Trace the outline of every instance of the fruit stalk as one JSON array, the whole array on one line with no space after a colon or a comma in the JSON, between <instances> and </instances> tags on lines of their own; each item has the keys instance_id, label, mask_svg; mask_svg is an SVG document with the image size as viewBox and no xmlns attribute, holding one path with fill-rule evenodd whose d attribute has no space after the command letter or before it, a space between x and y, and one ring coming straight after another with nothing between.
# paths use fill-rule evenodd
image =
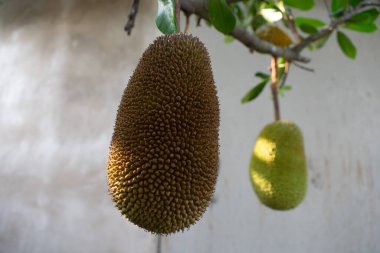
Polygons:
<instances>
[{"instance_id":1,"label":"fruit stalk","mask_svg":"<svg viewBox=\"0 0 380 253\"><path fill-rule=\"evenodd\" d=\"M279 121L281 117L280 116L280 112L278 96L278 76L277 71L278 73L277 64L277 57L272 57L271 64L271 77L272 81L271 86L272 96L273 100L274 110L275 121Z\"/></svg>"}]
</instances>

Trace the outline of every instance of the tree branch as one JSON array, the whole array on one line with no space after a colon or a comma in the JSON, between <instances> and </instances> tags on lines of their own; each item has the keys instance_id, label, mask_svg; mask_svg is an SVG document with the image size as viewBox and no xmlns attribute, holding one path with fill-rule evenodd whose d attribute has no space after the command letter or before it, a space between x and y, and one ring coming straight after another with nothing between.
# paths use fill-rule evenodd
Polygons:
<instances>
[{"instance_id":1,"label":"tree branch","mask_svg":"<svg viewBox=\"0 0 380 253\"><path fill-rule=\"evenodd\" d=\"M330 34L340 25L344 23L350 19L357 14L363 12L367 7L371 7L376 6L380 3L377 3L369 1L364 1L361 3L356 7L350 11L346 12L342 17L331 22L327 28L321 30L317 33L311 35L304 40L300 43L296 45L291 49L296 52L300 52L309 45L314 42Z\"/></svg>"},{"instance_id":2,"label":"tree branch","mask_svg":"<svg viewBox=\"0 0 380 253\"><path fill-rule=\"evenodd\" d=\"M347 13L342 17L331 22L328 27L319 31L318 33L311 35L294 46L286 49L278 47L268 42L262 40L252 32L249 32L245 27L238 26L229 34L250 49L264 54L269 54L276 57L282 57L289 61L296 61L306 63L311 60L300 55L301 51L314 42L330 34L339 26L357 14L363 11L368 7L379 6L380 2L379 0L369 1L371 0L365 0L356 7ZM202 19L209 20L208 9L208 0L180 0L182 10L190 14L194 14ZM227 0L228 3L234 3L239 2L242 0Z\"/></svg>"},{"instance_id":3,"label":"tree branch","mask_svg":"<svg viewBox=\"0 0 380 253\"><path fill-rule=\"evenodd\" d=\"M289 61L298 61L307 63L311 60L302 56L297 52L290 49L285 49L274 45L270 43L260 39L259 37L254 34L247 31L247 29L241 27L237 27L229 34L238 40L250 49L265 54L269 54L276 57L282 57Z\"/></svg>"},{"instance_id":4,"label":"tree branch","mask_svg":"<svg viewBox=\"0 0 380 253\"><path fill-rule=\"evenodd\" d=\"M131 35L132 30L134 26L136 16L138 12L139 0L133 0L132 3L129 13L128 18L127 24L125 25L124 30L128 33L126 34Z\"/></svg>"},{"instance_id":5,"label":"tree branch","mask_svg":"<svg viewBox=\"0 0 380 253\"><path fill-rule=\"evenodd\" d=\"M264 54L269 54L278 57L282 57L290 61L309 62L309 59L301 56L299 53L289 49L283 49L263 40L262 40L253 33L250 33L247 29L238 26L229 34L238 40L251 50L254 50ZM205 20L209 20L208 11L207 0L180 0L182 10L196 15ZM236 1L230 0L229 2L238 2Z\"/></svg>"},{"instance_id":6,"label":"tree branch","mask_svg":"<svg viewBox=\"0 0 380 253\"><path fill-rule=\"evenodd\" d=\"M374 7L372 6L376 7L380 7L380 0L375 0L373 1L366 1L363 3L361 4L365 7L371 6Z\"/></svg>"}]
</instances>

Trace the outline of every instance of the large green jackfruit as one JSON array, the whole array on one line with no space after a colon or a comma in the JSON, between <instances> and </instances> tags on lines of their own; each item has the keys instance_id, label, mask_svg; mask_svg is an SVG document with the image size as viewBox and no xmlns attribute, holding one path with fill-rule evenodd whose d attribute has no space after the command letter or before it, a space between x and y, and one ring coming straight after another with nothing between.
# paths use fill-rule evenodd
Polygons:
<instances>
[{"instance_id":1,"label":"large green jackfruit","mask_svg":"<svg viewBox=\"0 0 380 253\"><path fill-rule=\"evenodd\" d=\"M119 107L111 143L107 169L109 190L117 207L126 218L137 225L153 233L166 234L185 229L197 221L205 211L211 199L217 179L218 153L219 105L208 53L203 44L194 36L182 34L159 36L145 51L124 92Z\"/></svg>"},{"instance_id":2,"label":"large green jackfruit","mask_svg":"<svg viewBox=\"0 0 380 253\"><path fill-rule=\"evenodd\" d=\"M263 128L256 141L250 163L250 176L253 187L256 194L262 203L273 209L282 210L286 210L294 208L302 202L306 194L307 188L307 165L304 150L303 138L300 130L294 123L286 121L278 121L267 125Z\"/></svg>"}]
</instances>

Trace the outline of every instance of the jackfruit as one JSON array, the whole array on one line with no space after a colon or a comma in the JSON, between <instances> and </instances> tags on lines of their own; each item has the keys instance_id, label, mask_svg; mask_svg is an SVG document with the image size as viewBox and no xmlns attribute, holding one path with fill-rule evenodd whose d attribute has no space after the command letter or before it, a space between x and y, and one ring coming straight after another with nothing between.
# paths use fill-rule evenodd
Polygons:
<instances>
[{"instance_id":1,"label":"jackfruit","mask_svg":"<svg viewBox=\"0 0 380 253\"><path fill-rule=\"evenodd\" d=\"M306 194L307 188L307 166L304 149L303 138L301 131L294 123L286 121L277 121L265 126L260 133L256 141L250 163L250 178L255 192L261 202L272 209L281 210L286 210L294 208L302 202Z\"/></svg>"},{"instance_id":2,"label":"jackfruit","mask_svg":"<svg viewBox=\"0 0 380 253\"><path fill-rule=\"evenodd\" d=\"M145 51L126 87L119 106L112 138L107 168L109 191L116 206L127 219L144 229L156 234L168 234L183 230L196 222L206 210L214 191L217 177L219 149L218 139L219 121L219 104L208 53L204 45L198 38L184 34L159 36Z\"/></svg>"}]
</instances>

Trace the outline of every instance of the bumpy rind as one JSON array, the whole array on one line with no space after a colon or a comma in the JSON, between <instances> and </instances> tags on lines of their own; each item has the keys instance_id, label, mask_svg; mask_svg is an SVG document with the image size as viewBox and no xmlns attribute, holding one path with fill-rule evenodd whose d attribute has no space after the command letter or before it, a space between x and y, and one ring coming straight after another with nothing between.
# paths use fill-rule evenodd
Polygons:
<instances>
[{"instance_id":1,"label":"bumpy rind","mask_svg":"<svg viewBox=\"0 0 380 253\"><path fill-rule=\"evenodd\" d=\"M208 53L202 42L190 35L176 34L158 37L145 51L124 92L118 111L110 148L107 172L109 189L116 206L127 219L146 230L159 234L167 234L183 230L196 222L206 210L213 193L217 179L218 153L219 106Z\"/></svg>"}]
</instances>

